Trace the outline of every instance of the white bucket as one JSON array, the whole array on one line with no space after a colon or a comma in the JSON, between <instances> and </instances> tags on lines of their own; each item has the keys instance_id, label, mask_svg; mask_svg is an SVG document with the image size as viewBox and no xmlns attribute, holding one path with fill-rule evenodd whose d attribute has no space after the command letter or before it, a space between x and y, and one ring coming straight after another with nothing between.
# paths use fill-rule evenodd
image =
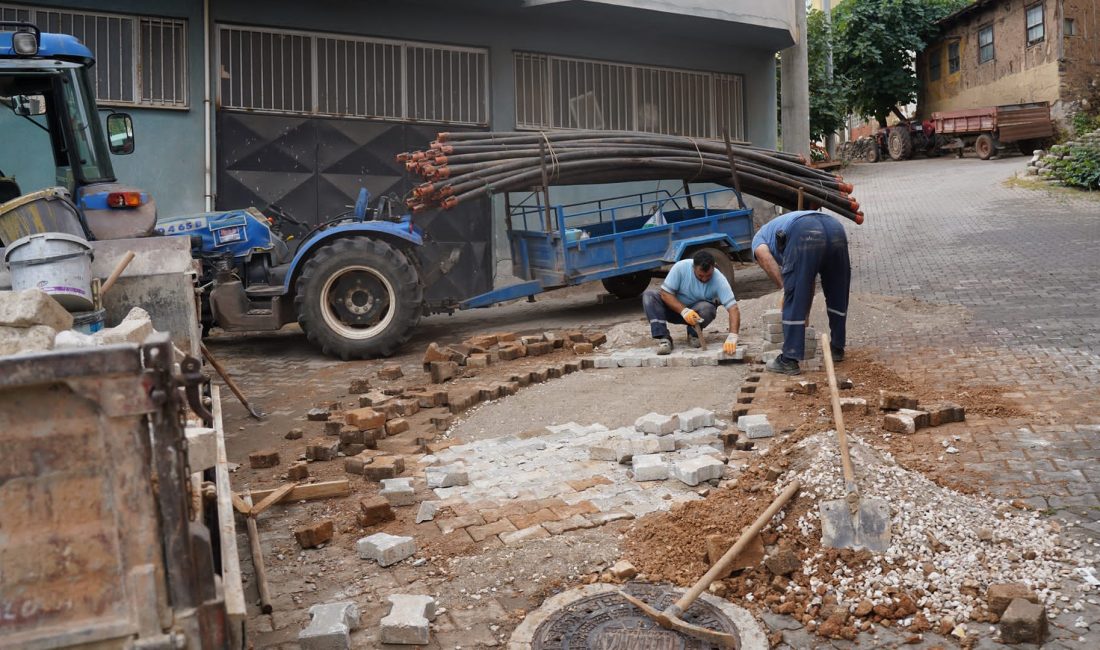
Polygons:
<instances>
[{"instance_id":1,"label":"white bucket","mask_svg":"<svg viewBox=\"0 0 1100 650\"><path fill-rule=\"evenodd\" d=\"M69 311L90 311L93 307L91 288L91 267L92 255L91 246L81 237L63 233L49 232L29 235L12 242L5 251L5 260L10 268L12 289L17 291L26 289L37 288L49 294Z\"/></svg>"}]
</instances>

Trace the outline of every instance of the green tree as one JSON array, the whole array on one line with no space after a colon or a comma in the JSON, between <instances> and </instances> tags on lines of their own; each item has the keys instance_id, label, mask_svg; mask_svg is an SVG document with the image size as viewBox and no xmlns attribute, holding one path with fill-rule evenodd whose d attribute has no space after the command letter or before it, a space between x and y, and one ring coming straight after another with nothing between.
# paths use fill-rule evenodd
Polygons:
<instances>
[{"instance_id":1,"label":"green tree","mask_svg":"<svg viewBox=\"0 0 1100 650\"><path fill-rule=\"evenodd\" d=\"M827 70L831 32L829 23L824 12L814 9L807 14L807 29L809 88L809 115L811 139L816 141L838 132L843 127L846 114L846 100L843 79L836 75L830 81Z\"/></svg>"},{"instance_id":2,"label":"green tree","mask_svg":"<svg viewBox=\"0 0 1100 650\"><path fill-rule=\"evenodd\" d=\"M910 103L916 99L918 83L913 67L913 57L940 34L937 21L967 4L972 0L845 0L833 10L834 42L834 60L837 73L847 80L847 104L851 112L867 117L874 117L882 127L886 125L886 118L893 107Z\"/></svg>"}]
</instances>

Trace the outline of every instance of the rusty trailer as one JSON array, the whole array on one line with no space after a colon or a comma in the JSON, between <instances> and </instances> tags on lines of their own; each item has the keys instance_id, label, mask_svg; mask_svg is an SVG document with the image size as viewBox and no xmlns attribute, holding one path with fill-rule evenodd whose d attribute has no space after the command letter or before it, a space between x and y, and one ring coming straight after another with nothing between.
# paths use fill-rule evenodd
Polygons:
<instances>
[{"instance_id":1,"label":"rusty trailer","mask_svg":"<svg viewBox=\"0 0 1100 650\"><path fill-rule=\"evenodd\" d=\"M1024 154L1042 147L1043 143L1054 135L1054 127L1050 117L1050 105L1046 102L1037 102L952 111L934 112L932 118L936 134L948 142L940 148L957 150L958 156L962 157L964 147L973 146L979 157L984 160L989 159L1008 144L1016 143Z\"/></svg>"}]
</instances>

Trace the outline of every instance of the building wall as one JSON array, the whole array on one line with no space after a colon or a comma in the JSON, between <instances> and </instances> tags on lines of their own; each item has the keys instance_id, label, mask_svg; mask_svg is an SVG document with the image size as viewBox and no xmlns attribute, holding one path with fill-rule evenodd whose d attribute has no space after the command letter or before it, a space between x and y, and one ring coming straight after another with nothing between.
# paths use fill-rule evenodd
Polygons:
<instances>
[{"instance_id":1,"label":"building wall","mask_svg":"<svg viewBox=\"0 0 1100 650\"><path fill-rule=\"evenodd\" d=\"M1069 113L1075 110L1095 111L1100 110L1100 4L1095 0L1063 0L1065 17L1074 21L1075 35L1064 35L1062 45L1064 54L1059 70L1061 77L1061 98L1064 112Z\"/></svg>"},{"instance_id":2,"label":"building wall","mask_svg":"<svg viewBox=\"0 0 1100 650\"><path fill-rule=\"evenodd\" d=\"M1061 27L1057 0L1044 0L1044 40L1027 46L1025 10L1036 3L1026 0L999 0L960 18L945 30L944 37L918 55L918 73L921 85L919 115L926 119L935 111L954 110L1015 103L1046 101L1056 104L1060 98L1059 85L1059 50ZM994 59L979 64L979 30L986 25L993 25ZM950 74L948 63L948 44L954 40L960 43L960 70ZM936 82L929 78L929 64L932 57L940 57L941 77Z\"/></svg>"}]
</instances>

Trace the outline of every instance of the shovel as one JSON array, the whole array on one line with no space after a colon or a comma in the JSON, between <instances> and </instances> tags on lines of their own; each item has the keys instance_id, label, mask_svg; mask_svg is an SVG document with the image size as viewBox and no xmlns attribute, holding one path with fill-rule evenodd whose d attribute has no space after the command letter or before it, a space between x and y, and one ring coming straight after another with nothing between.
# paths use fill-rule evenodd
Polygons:
<instances>
[{"instance_id":1,"label":"shovel","mask_svg":"<svg viewBox=\"0 0 1100 650\"><path fill-rule=\"evenodd\" d=\"M864 549L875 552L885 552L890 543L890 508L884 499L862 499L857 488L849 452L828 334L821 334L821 344L830 387L832 406L842 463L846 494L845 498L822 502L818 507L822 526L822 545L834 548Z\"/></svg>"}]
</instances>

